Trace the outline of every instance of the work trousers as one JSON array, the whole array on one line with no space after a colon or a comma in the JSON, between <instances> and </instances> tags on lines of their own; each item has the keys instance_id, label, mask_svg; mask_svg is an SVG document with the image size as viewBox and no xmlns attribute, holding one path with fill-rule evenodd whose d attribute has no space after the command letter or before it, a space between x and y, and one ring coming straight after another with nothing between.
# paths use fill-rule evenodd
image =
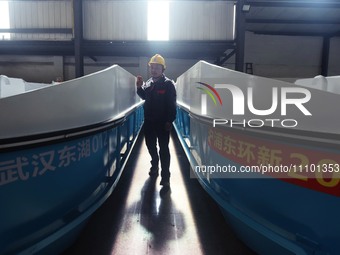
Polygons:
<instances>
[{"instance_id":1,"label":"work trousers","mask_svg":"<svg viewBox=\"0 0 340 255\"><path fill-rule=\"evenodd\" d=\"M152 170L158 170L159 157L161 162L161 177L165 179L170 179L170 173L169 169L170 165L170 156L169 145L170 131L165 130L165 123L154 122L145 120L144 125L144 132L146 144L148 150L151 157ZM158 139L159 151L159 155L157 149L157 141Z\"/></svg>"}]
</instances>

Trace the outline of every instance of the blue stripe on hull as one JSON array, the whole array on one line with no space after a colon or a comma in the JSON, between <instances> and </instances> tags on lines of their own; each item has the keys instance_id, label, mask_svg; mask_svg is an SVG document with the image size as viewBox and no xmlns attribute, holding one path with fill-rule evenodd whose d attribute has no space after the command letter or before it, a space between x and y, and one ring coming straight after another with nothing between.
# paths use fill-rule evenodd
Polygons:
<instances>
[{"instance_id":1,"label":"blue stripe on hull","mask_svg":"<svg viewBox=\"0 0 340 255\"><path fill-rule=\"evenodd\" d=\"M3 206L0 215L2 221L0 229L0 254L32 254L44 250L67 234L80 227L86 220L105 200L111 193L118 181L126 161L136 139L143 121L141 107L138 110L130 114L122 125L106 130L101 130L94 134L63 142L22 150L4 153L0 153L0 202ZM70 241L66 238L57 245L60 249Z\"/></svg>"},{"instance_id":2,"label":"blue stripe on hull","mask_svg":"<svg viewBox=\"0 0 340 255\"><path fill-rule=\"evenodd\" d=\"M265 178L231 178L227 176L216 178L207 172L194 170L199 165L215 165L224 166L231 165L239 169L241 165L223 156L208 146L208 126L190 117L187 111L179 108L176 123L176 130L189 159L195 176L205 189L219 205L224 213L225 217L230 223L243 241L250 247L260 254L340 254L340 249L336 240L340 240L340 234L336 226L340 226L340 215L339 197L315 190L310 189L270 177Z\"/></svg>"}]
</instances>

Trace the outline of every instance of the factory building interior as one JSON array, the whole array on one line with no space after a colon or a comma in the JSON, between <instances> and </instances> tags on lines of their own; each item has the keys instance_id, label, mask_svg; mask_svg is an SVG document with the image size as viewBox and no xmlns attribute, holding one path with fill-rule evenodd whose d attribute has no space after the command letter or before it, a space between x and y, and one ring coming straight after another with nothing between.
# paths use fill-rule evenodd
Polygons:
<instances>
[{"instance_id":1,"label":"factory building interior","mask_svg":"<svg viewBox=\"0 0 340 255\"><path fill-rule=\"evenodd\" d=\"M276 254L339 255L339 212L340 117L338 112L340 88L340 2L336 0L63 0L0 0L0 203L4 209L0 214L0 254L121 255L140 254L235 255ZM177 114L170 131L170 188L160 183L162 176L149 176L151 157L145 139L146 127L143 123L147 109L138 95L137 76L153 81L151 67L153 63L162 63L165 76L172 80L177 92ZM226 171L222 166L237 167L248 165L261 165L265 149L269 156L267 163L284 166L300 162L299 172L278 177L270 174L270 179L254 177L214 177L196 166L211 165ZM233 128L228 107L233 107L235 117L236 99L232 87L248 95L243 127ZM250 88L263 104L249 103ZM271 103L274 115L264 113ZM301 93L293 99L285 98L294 93ZM228 87L234 100L223 91ZM163 60L155 61L155 54L160 54ZM280 122L281 127L274 127L274 120ZM267 126L270 117L272 127ZM253 154L241 154L247 150Z\"/></svg>"}]
</instances>

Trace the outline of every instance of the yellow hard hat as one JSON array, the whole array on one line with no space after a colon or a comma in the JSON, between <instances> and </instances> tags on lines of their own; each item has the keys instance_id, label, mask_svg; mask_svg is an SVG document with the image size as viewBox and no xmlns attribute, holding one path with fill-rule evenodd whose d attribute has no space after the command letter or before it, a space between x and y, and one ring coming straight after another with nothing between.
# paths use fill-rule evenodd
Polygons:
<instances>
[{"instance_id":1,"label":"yellow hard hat","mask_svg":"<svg viewBox=\"0 0 340 255\"><path fill-rule=\"evenodd\" d=\"M163 66L165 70L166 66L165 64L165 60L161 55L157 54L156 54L152 57L151 58L148 64L150 65L151 64L159 64Z\"/></svg>"}]
</instances>

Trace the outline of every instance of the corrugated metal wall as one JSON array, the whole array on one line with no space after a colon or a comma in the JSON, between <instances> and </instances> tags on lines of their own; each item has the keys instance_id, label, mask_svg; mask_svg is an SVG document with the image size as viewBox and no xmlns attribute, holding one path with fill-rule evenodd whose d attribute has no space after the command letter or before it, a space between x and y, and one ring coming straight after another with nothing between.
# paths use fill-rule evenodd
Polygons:
<instances>
[{"instance_id":1,"label":"corrugated metal wall","mask_svg":"<svg viewBox=\"0 0 340 255\"><path fill-rule=\"evenodd\" d=\"M227 1L190 1L169 1L169 40L230 40L234 39L234 6L233 2ZM83 0L84 24L84 39L93 40L147 40L148 1L94 0ZM35 0L19 1L14 0L9 2L10 22L10 28L73 28L73 8L71 0L49 1L33 1ZM18 40L67 40L72 39L72 34L49 34L17 33L11 35L11 39Z\"/></svg>"},{"instance_id":2,"label":"corrugated metal wall","mask_svg":"<svg viewBox=\"0 0 340 255\"><path fill-rule=\"evenodd\" d=\"M61 1L9 1L9 6L10 28L72 28L73 26L72 0L65 1ZM14 34L11 34L11 39L18 40L64 40L72 38L72 34L41 34L18 33Z\"/></svg>"},{"instance_id":3,"label":"corrugated metal wall","mask_svg":"<svg viewBox=\"0 0 340 255\"><path fill-rule=\"evenodd\" d=\"M91 40L147 40L147 2L143 1L84 1L83 9L84 13L84 38Z\"/></svg>"},{"instance_id":4,"label":"corrugated metal wall","mask_svg":"<svg viewBox=\"0 0 340 255\"><path fill-rule=\"evenodd\" d=\"M229 1L169 1L169 40L234 40L234 3ZM102 1L88 0L84 2L84 38L94 40L147 40L147 35L148 1Z\"/></svg>"}]
</instances>

